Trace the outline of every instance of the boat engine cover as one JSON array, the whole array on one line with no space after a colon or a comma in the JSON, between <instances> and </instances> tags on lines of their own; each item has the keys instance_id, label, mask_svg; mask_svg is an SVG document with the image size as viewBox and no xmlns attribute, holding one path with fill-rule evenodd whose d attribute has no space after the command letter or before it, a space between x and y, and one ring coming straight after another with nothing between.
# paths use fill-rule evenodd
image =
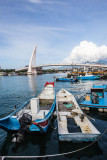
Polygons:
<instances>
[{"instance_id":1,"label":"boat engine cover","mask_svg":"<svg viewBox=\"0 0 107 160\"><path fill-rule=\"evenodd\" d=\"M32 123L32 116L27 113L24 113L20 119L19 120L20 124L24 122L25 123L29 125Z\"/></svg>"},{"instance_id":2,"label":"boat engine cover","mask_svg":"<svg viewBox=\"0 0 107 160\"><path fill-rule=\"evenodd\" d=\"M92 95L92 103L95 104L99 104L99 98L97 94L98 93L93 92Z\"/></svg>"}]
</instances>

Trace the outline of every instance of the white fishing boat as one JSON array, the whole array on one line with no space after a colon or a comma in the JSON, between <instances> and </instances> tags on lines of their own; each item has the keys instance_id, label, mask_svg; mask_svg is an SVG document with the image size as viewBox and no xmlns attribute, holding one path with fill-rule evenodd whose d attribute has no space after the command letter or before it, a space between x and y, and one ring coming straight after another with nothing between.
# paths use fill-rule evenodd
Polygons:
<instances>
[{"instance_id":1,"label":"white fishing boat","mask_svg":"<svg viewBox=\"0 0 107 160\"><path fill-rule=\"evenodd\" d=\"M62 89L57 93L56 98L56 104L57 114L58 128L59 140L62 141L93 141L97 139L99 137L100 133L95 127L89 120L87 117L80 108L76 100L73 95L64 89Z\"/></svg>"}]
</instances>

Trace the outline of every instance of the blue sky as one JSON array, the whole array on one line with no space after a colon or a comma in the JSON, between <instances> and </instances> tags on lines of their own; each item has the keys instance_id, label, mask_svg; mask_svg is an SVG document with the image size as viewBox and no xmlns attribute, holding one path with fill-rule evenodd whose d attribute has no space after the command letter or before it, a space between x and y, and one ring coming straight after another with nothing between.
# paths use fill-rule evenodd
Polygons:
<instances>
[{"instance_id":1,"label":"blue sky","mask_svg":"<svg viewBox=\"0 0 107 160\"><path fill-rule=\"evenodd\" d=\"M99 52L98 56L100 58L104 51L103 57L106 58L107 52L107 47L106 49L107 41L107 0L0 0L0 66L5 69L6 68L17 68L15 69L21 68L28 64L35 44L37 45L37 50L36 63L37 65L44 64L59 63L64 62L67 58L76 57L71 55L75 53L78 57L78 48L76 53L72 52L75 47L81 47L80 43L83 42L92 43L97 46L96 52ZM86 43L82 43L87 47ZM100 48L104 45L104 49ZM83 49L80 53L82 54Z\"/></svg>"}]
</instances>

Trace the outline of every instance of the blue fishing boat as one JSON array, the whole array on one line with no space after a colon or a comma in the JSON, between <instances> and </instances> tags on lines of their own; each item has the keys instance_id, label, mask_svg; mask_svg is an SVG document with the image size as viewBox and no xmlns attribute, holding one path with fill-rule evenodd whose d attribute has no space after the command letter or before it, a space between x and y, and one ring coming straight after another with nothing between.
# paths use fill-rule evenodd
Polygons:
<instances>
[{"instance_id":1,"label":"blue fishing boat","mask_svg":"<svg viewBox=\"0 0 107 160\"><path fill-rule=\"evenodd\" d=\"M107 86L105 85L100 85L102 86L98 85L93 85L93 86L90 91L90 92L86 94L85 98L80 104L83 110L84 109L89 110L89 108L96 108L101 112L107 112Z\"/></svg>"},{"instance_id":2,"label":"blue fishing boat","mask_svg":"<svg viewBox=\"0 0 107 160\"><path fill-rule=\"evenodd\" d=\"M56 98L54 90L54 82L48 83L47 81L42 92L38 95L37 96L32 98L19 108L13 111L12 113L5 117L0 119L0 127L6 130L7 131L18 132L22 134L22 132L29 132L29 133L33 132L46 133L50 125L54 110L55 110L55 100Z\"/></svg>"},{"instance_id":3,"label":"blue fishing boat","mask_svg":"<svg viewBox=\"0 0 107 160\"><path fill-rule=\"evenodd\" d=\"M57 81L66 82L78 82L78 79L76 78L68 78L64 77L66 78L58 78L54 79Z\"/></svg>"},{"instance_id":4,"label":"blue fishing boat","mask_svg":"<svg viewBox=\"0 0 107 160\"><path fill-rule=\"evenodd\" d=\"M100 75L98 75L86 74L85 76L79 75L81 76L77 76L77 79L82 80L96 80L100 79Z\"/></svg>"}]
</instances>

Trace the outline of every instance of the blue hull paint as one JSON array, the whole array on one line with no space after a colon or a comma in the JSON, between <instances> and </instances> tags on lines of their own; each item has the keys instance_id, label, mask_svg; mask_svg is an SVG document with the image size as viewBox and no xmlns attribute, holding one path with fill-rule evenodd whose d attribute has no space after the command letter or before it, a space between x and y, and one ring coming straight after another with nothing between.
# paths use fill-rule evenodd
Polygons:
<instances>
[{"instance_id":1,"label":"blue hull paint","mask_svg":"<svg viewBox=\"0 0 107 160\"><path fill-rule=\"evenodd\" d=\"M71 81L71 79L63 78L56 78L56 81L69 82Z\"/></svg>"},{"instance_id":2,"label":"blue hull paint","mask_svg":"<svg viewBox=\"0 0 107 160\"><path fill-rule=\"evenodd\" d=\"M7 131L11 132L12 131L18 131L20 127L20 124L16 117L14 116L14 119L12 116L14 115L22 109L31 101L29 99L28 101L24 103L21 107L16 110L9 115L5 117L0 119L0 127Z\"/></svg>"},{"instance_id":3,"label":"blue hull paint","mask_svg":"<svg viewBox=\"0 0 107 160\"><path fill-rule=\"evenodd\" d=\"M90 94L90 100L85 100L80 103L80 106L83 107L96 108L100 108L107 109L107 90L106 92L107 86L105 85L99 86L93 85L93 88L91 89L102 89L100 88L104 89L104 97L100 98L99 99L99 103L97 104L98 103L93 104L92 102L91 93ZM98 94L98 93L97 92L97 94Z\"/></svg>"},{"instance_id":4,"label":"blue hull paint","mask_svg":"<svg viewBox=\"0 0 107 160\"><path fill-rule=\"evenodd\" d=\"M43 126L39 126L41 127L41 129L37 126L33 124L31 125L29 129L30 129L30 132L42 132L43 130L45 134L46 133L48 129L52 119L55 108L56 104L56 96L55 96L53 104L50 110L44 119L38 119L34 122L40 123L44 123L42 122L48 121L48 124L47 125L42 127ZM42 128L42 131L41 130Z\"/></svg>"},{"instance_id":5,"label":"blue hull paint","mask_svg":"<svg viewBox=\"0 0 107 160\"><path fill-rule=\"evenodd\" d=\"M49 127L50 123L49 123L44 127L40 128L37 126L33 124L30 126L30 130L28 131L33 132L35 132L46 133ZM51 122L51 121L50 120L50 122Z\"/></svg>"},{"instance_id":6,"label":"blue hull paint","mask_svg":"<svg viewBox=\"0 0 107 160\"><path fill-rule=\"evenodd\" d=\"M78 76L77 79L82 80L96 80L100 79L100 78L99 74L98 76L93 75L91 76Z\"/></svg>"},{"instance_id":7,"label":"blue hull paint","mask_svg":"<svg viewBox=\"0 0 107 160\"><path fill-rule=\"evenodd\" d=\"M5 120L0 122L0 126L8 131L15 131L19 130L20 126L20 125L19 121L15 118L10 117Z\"/></svg>"},{"instance_id":8,"label":"blue hull paint","mask_svg":"<svg viewBox=\"0 0 107 160\"><path fill-rule=\"evenodd\" d=\"M56 78L56 81L67 82L77 82L77 79L64 78Z\"/></svg>"}]
</instances>

